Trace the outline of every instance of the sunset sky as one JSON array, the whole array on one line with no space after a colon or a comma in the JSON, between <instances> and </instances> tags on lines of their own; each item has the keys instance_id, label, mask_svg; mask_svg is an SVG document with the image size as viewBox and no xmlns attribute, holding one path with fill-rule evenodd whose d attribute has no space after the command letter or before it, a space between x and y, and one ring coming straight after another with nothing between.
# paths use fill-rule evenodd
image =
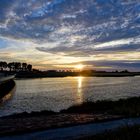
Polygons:
<instances>
[{"instance_id":1,"label":"sunset sky","mask_svg":"<svg viewBox=\"0 0 140 140\"><path fill-rule=\"evenodd\" d=\"M136 71L140 70L140 0L0 0L0 61L8 61L6 62L17 61L31 63L35 67L43 70L48 69L64 69L73 68L77 65L81 64L88 68L104 70L125 69Z\"/></svg>"}]
</instances>

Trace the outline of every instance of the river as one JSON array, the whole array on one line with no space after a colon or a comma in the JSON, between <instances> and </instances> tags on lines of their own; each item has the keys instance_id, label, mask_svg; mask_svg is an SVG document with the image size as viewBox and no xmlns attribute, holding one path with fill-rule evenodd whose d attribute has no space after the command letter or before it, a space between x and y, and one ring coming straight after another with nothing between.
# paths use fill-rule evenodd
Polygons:
<instances>
[{"instance_id":1,"label":"river","mask_svg":"<svg viewBox=\"0 0 140 140\"><path fill-rule=\"evenodd\" d=\"M9 100L5 102L0 105L0 116L4 116L9 115L16 113L38 111L46 110L59 111L63 109L66 109L71 106L77 104L88 101L107 100L117 100L121 98L126 98L131 97L140 96L140 77L67 77L63 78L49 78L33 79L29 79L15 80L16 84L16 91L10 100Z\"/></svg>"}]
</instances>

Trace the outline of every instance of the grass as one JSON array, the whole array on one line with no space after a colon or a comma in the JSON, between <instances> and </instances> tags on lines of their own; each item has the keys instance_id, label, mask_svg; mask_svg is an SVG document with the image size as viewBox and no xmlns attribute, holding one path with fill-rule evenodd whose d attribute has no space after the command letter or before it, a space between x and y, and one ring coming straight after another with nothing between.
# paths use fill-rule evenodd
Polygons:
<instances>
[{"instance_id":1,"label":"grass","mask_svg":"<svg viewBox=\"0 0 140 140\"><path fill-rule=\"evenodd\" d=\"M78 139L79 140L140 140L140 126L138 125L134 125L136 126L125 126L113 131L109 130L111 131L107 131L102 134L97 134L93 136L85 137Z\"/></svg>"},{"instance_id":2,"label":"grass","mask_svg":"<svg viewBox=\"0 0 140 140\"><path fill-rule=\"evenodd\" d=\"M43 118L42 120L45 125L46 121L43 120L44 118L53 115L55 115L51 117L53 117L56 115L60 115L64 114L69 116L71 114L79 114L80 116L80 113L87 114L101 114L105 115L106 114L113 115L117 115L123 117L121 118L136 117L140 117L140 97L132 97L134 98L122 99L121 99L117 101L110 101L104 100L106 101L89 102L81 103L83 104L73 106L65 110L63 110L57 113L58 112L49 111L33 112L29 113L25 112L18 114L14 114L10 116L5 117L1 117L1 119L3 119L7 121L7 119L16 120L14 119L20 120L24 120L26 123L26 119L30 119L30 124L31 122L31 118L33 117L37 118L38 121L39 119L39 123L37 124L40 124L40 117L43 116ZM127 140L136 139L134 140L140 139L140 125L138 126L139 125L135 126L127 126L120 128L116 131L108 131L105 133L92 136L83 138L79 140L112 140ZM39 128L37 128L39 126L36 126L36 127L37 131ZM26 132L26 129L23 131ZM45 129L47 128L43 128L43 130ZM19 123L18 126L20 123L19 121Z\"/></svg>"},{"instance_id":3,"label":"grass","mask_svg":"<svg viewBox=\"0 0 140 140\"><path fill-rule=\"evenodd\" d=\"M82 104L73 106L65 110L62 110L61 113L105 113L109 114L122 115L126 117L136 117L140 116L140 97L132 97L134 98L122 99L121 99L117 101L106 101L108 100L103 101L91 102L86 102Z\"/></svg>"}]
</instances>

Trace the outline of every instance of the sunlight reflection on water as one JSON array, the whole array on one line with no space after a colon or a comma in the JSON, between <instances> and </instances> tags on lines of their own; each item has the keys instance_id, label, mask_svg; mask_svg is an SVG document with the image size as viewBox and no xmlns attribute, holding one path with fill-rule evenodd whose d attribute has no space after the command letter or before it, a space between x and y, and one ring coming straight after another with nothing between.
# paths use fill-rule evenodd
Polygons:
<instances>
[{"instance_id":1,"label":"sunlight reflection on water","mask_svg":"<svg viewBox=\"0 0 140 140\"><path fill-rule=\"evenodd\" d=\"M134 96L140 96L140 77L85 77L67 77L65 78L51 78L33 79L29 79L15 80L16 82L16 91L12 99L5 103L4 105L0 106L0 116L8 115L14 113L24 112L24 111L28 112L35 111L48 110L59 111L63 109L66 109L71 106L77 104L79 104L88 100L88 101L105 100L116 100L122 98L126 98Z\"/></svg>"},{"instance_id":2,"label":"sunlight reflection on water","mask_svg":"<svg viewBox=\"0 0 140 140\"><path fill-rule=\"evenodd\" d=\"M82 86L83 78L85 77L77 77L77 82L78 82L77 86L78 84L77 89L77 94L78 98L77 99L77 103L80 104L83 102L83 95L82 90Z\"/></svg>"}]
</instances>

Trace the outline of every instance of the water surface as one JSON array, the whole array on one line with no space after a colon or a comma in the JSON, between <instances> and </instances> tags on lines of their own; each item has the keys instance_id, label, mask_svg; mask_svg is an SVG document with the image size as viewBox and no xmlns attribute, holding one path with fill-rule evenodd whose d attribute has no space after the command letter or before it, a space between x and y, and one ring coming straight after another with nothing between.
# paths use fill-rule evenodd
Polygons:
<instances>
[{"instance_id":1,"label":"water surface","mask_svg":"<svg viewBox=\"0 0 140 140\"><path fill-rule=\"evenodd\" d=\"M25 111L28 112L35 111L48 110L59 111L63 109L65 109L73 105L78 104L87 101L106 100L104 99L111 100L117 100L121 98L125 98L137 96L140 96L140 77L67 77L65 78L51 78L33 79L29 79L15 80L16 84L16 91L13 97L8 101L0 105L0 116L11 115L9 114L16 113L20 113Z\"/></svg>"}]
</instances>

